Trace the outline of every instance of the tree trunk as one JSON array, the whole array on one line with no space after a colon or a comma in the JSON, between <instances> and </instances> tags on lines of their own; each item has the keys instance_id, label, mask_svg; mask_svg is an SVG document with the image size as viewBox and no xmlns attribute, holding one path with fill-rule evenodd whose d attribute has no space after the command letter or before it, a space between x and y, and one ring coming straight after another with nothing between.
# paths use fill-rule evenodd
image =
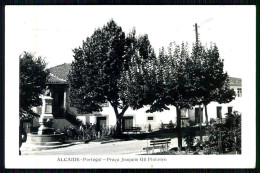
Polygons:
<instances>
[{"instance_id":1,"label":"tree trunk","mask_svg":"<svg viewBox=\"0 0 260 173\"><path fill-rule=\"evenodd\" d=\"M122 119L125 112L128 108L128 106L124 106L120 114L118 111L117 106L113 106L113 107L116 117L117 121L116 119L116 135L121 136L122 134Z\"/></svg>"},{"instance_id":2,"label":"tree trunk","mask_svg":"<svg viewBox=\"0 0 260 173\"><path fill-rule=\"evenodd\" d=\"M117 135L122 135L122 118L121 114L117 114L119 115L116 115L117 120L116 125L116 131Z\"/></svg>"},{"instance_id":3,"label":"tree trunk","mask_svg":"<svg viewBox=\"0 0 260 173\"><path fill-rule=\"evenodd\" d=\"M20 149L22 145L22 140L21 127L19 127L19 155L21 155L21 150Z\"/></svg>"},{"instance_id":4,"label":"tree trunk","mask_svg":"<svg viewBox=\"0 0 260 173\"><path fill-rule=\"evenodd\" d=\"M202 113L201 109L201 105L199 105L199 117L200 131L200 140L202 143L202 129L201 125L202 121L201 118L202 120L201 116L202 117L201 113Z\"/></svg>"},{"instance_id":5,"label":"tree trunk","mask_svg":"<svg viewBox=\"0 0 260 173\"><path fill-rule=\"evenodd\" d=\"M19 127L19 155L21 155L21 150L20 149L22 145L22 132L23 122L24 121L20 120Z\"/></svg>"},{"instance_id":6,"label":"tree trunk","mask_svg":"<svg viewBox=\"0 0 260 173\"><path fill-rule=\"evenodd\" d=\"M206 121L206 126L208 126L208 118L207 109L207 105L204 105L205 109L205 113Z\"/></svg>"},{"instance_id":7,"label":"tree trunk","mask_svg":"<svg viewBox=\"0 0 260 173\"><path fill-rule=\"evenodd\" d=\"M176 106L177 118L177 128L178 142L178 147L182 147L182 140L181 125L181 109L177 107Z\"/></svg>"}]
</instances>

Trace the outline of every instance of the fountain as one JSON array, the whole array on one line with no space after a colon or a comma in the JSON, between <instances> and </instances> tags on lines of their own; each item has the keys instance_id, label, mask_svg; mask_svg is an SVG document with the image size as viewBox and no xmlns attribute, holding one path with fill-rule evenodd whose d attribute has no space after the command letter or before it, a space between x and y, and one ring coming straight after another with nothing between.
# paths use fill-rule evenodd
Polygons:
<instances>
[{"instance_id":1,"label":"fountain","mask_svg":"<svg viewBox=\"0 0 260 173\"><path fill-rule=\"evenodd\" d=\"M42 109L41 114L39 120L40 127L38 128L38 132L32 133L28 133L27 136L27 140L22 146L21 151L37 151L47 149L56 148L64 146L61 141L64 139L64 135L65 134L56 132L52 126L53 122L52 107L52 102L53 100L51 96L49 96L43 95L39 97L42 99Z\"/></svg>"}]
</instances>

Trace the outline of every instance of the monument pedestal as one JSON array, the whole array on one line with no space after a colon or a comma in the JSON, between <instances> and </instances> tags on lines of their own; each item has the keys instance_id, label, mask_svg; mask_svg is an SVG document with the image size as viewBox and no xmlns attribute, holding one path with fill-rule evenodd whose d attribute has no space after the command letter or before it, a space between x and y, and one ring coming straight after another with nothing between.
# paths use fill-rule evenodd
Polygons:
<instances>
[{"instance_id":1,"label":"monument pedestal","mask_svg":"<svg viewBox=\"0 0 260 173\"><path fill-rule=\"evenodd\" d=\"M42 106L42 112L40 117L39 120L40 128L39 126L38 133L39 135L48 134L52 134L54 133L54 129L52 127L53 122L52 107L52 101L53 101L52 97L48 96L41 96L43 105Z\"/></svg>"},{"instance_id":2,"label":"monument pedestal","mask_svg":"<svg viewBox=\"0 0 260 173\"><path fill-rule=\"evenodd\" d=\"M40 127L38 129L38 135L49 134L54 134L55 131L53 127L52 129L53 119L52 117L41 117L39 120Z\"/></svg>"},{"instance_id":3,"label":"monument pedestal","mask_svg":"<svg viewBox=\"0 0 260 173\"><path fill-rule=\"evenodd\" d=\"M64 141L64 134L62 133L56 133L54 129L55 128L52 128L53 121L52 108L52 101L53 99L49 96L41 96L43 105L42 106L42 112L40 116L39 121L40 127L38 128L38 132L34 133L30 133L27 135L27 139L26 143L23 143L22 146L21 151L38 151L46 149L57 148L66 146L68 144L62 144L62 141Z\"/></svg>"}]
</instances>

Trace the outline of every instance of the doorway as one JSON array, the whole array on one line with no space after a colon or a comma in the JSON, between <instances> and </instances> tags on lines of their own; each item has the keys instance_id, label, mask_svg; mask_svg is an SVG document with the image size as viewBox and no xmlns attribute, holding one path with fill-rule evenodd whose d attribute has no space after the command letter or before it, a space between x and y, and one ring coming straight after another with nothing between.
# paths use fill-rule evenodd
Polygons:
<instances>
[{"instance_id":1,"label":"doorway","mask_svg":"<svg viewBox=\"0 0 260 173\"><path fill-rule=\"evenodd\" d=\"M122 126L124 132L126 129L131 129L133 126L133 116L126 116L124 118L123 116Z\"/></svg>"},{"instance_id":2,"label":"doorway","mask_svg":"<svg viewBox=\"0 0 260 173\"><path fill-rule=\"evenodd\" d=\"M101 128L106 128L106 117L97 117L97 121L96 128L97 131L101 131L103 129Z\"/></svg>"},{"instance_id":3,"label":"doorway","mask_svg":"<svg viewBox=\"0 0 260 173\"><path fill-rule=\"evenodd\" d=\"M201 123L203 123L203 108L201 108L201 116L199 116L199 108L195 108L195 123L198 124L200 123L200 117L201 119Z\"/></svg>"},{"instance_id":4,"label":"doorway","mask_svg":"<svg viewBox=\"0 0 260 173\"><path fill-rule=\"evenodd\" d=\"M53 99L52 106L52 113L55 119L56 118L64 118L64 110L65 112L64 105L64 88L60 87L57 87L53 89L52 95Z\"/></svg>"}]
</instances>

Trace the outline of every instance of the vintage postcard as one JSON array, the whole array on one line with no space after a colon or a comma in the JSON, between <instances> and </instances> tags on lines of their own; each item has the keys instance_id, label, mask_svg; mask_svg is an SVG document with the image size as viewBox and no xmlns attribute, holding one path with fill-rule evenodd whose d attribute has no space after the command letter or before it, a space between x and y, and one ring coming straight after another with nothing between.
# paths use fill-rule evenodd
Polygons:
<instances>
[{"instance_id":1,"label":"vintage postcard","mask_svg":"<svg viewBox=\"0 0 260 173\"><path fill-rule=\"evenodd\" d=\"M5 115L5 168L161 168L254 168L256 164L256 86L256 7L252 5L242 6L175 6L171 5L157 6L112 6L5 6Z\"/></svg>"}]
</instances>

